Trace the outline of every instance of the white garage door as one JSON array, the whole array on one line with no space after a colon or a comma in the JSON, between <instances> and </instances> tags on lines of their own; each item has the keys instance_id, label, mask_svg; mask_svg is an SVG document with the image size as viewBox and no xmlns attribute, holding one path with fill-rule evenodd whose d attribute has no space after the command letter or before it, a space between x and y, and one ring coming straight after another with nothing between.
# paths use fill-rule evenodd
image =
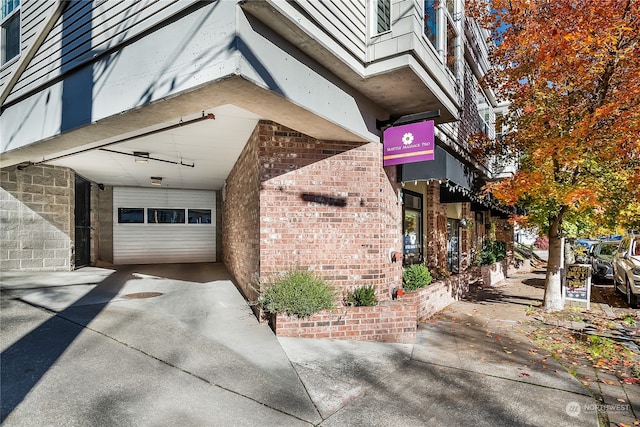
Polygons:
<instances>
[{"instance_id":1,"label":"white garage door","mask_svg":"<svg viewBox=\"0 0 640 427\"><path fill-rule=\"evenodd\" d=\"M170 263L195 262L216 262L215 192L206 191L125 187L115 187L113 197L114 204L113 237L114 264Z\"/></svg>"}]
</instances>

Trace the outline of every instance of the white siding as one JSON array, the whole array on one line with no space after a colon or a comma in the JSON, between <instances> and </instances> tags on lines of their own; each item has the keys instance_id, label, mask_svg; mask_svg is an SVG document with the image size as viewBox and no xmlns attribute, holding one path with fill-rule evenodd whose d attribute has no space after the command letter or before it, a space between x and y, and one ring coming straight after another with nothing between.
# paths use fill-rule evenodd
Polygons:
<instances>
[{"instance_id":1,"label":"white siding","mask_svg":"<svg viewBox=\"0 0 640 427\"><path fill-rule=\"evenodd\" d=\"M207 191L167 189L115 187L113 198L113 238L114 264L176 263L181 262L216 262L215 192ZM118 224L118 208L161 208L210 209L212 214L212 224Z\"/></svg>"},{"instance_id":2,"label":"white siding","mask_svg":"<svg viewBox=\"0 0 640 427\"><path fill-rule=\"evenodd\" d=\"M91 62L95 57L124 43L190 6L194 1L163 0L159 1L124 1L93 2L79 1L69 3L59 21L53 28L15 86L9 98L11 100L52 80L61 76L61 74L87 62ZM44 12L34 9L34 13L27 18L35 20L44 16ZM23 34L30 37L28 22L23 21Z\"/></svg>"},{"instance_id":3,"label":"white siding","mask_svg":"<svg viewBox=\"0 0 640 427\"><path fill-rule=\"evenodd\" d=\"M299 0L298 4L302 8L315 20L323 30L331 35L331 37L338 41L355 57L363 61L365 57L366 41L366 6L364 0L326 0L322 1L312 0Z\"/></svg>"},{"instance_id":4,"label":"white siding","mask_svg":"<svg viewBox=\"0 0 640 427\"><path fill-rule=\"evenodd\" d=\"M23 0L20 6L20 13L21 39L20 41L21 55L25 55L33 42L36 35L43 25L46 18L57 4L53 1ZM2 89L12 71L20 60L12 62L8 65L0 68L0 89Z\"/></svg>"}]
</instances>

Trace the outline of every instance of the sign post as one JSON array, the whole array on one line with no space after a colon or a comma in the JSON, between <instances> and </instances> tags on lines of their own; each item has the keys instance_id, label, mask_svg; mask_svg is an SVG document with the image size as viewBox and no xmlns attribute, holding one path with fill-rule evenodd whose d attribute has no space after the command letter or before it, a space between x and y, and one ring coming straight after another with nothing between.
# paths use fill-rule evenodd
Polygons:
<instances>
[{"instance_id":1,"label":"sign post","mask_svg":"<svg viewBox=\"0 0 640 427\"><path fill-rule=\"evenodd\" d=\"M587 311L590 307L591 285L591 265L587 264L570 264L566 266L564 274L563 293L564 300L586 302Z\"/></svg>"}]
</instances>

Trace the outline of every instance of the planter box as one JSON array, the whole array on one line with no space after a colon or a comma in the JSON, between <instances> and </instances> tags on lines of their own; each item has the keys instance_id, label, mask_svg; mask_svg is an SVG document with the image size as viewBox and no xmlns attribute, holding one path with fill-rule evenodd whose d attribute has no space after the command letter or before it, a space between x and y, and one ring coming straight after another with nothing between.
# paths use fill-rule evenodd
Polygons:
<instances>
[{"instance_id":1,"label":"planter box","mask_svg":"<svg viewBox=\"0 0 640 427\"><path fill-rule=\"evenodd\" d=\"M451 277L433 282L429 285L425 287L412 292L407 292L402 298L402 302L417 306L416 321L423 321L431 317L451 304L465 297L468 293L470 280L473 276L467 273L450 276Z\"/></svg>"},{"instance_id":2,"label":"planter box","mask_svg":"<svg viewBox=\"0 0 640 427\"><path fill-rule=\"evenodd\" d=\"M396 301L385 301L376 306L370 307L343 307L332 310L325 310L306 318L300 318L278 314L272 317L272 326L277 336L307 338L323 338L365 341L373 341L403 343L415 343L417 326L417 309L415 305Z\"/></svg>"},{"instance_id":3,"label":"planter box","mask_svg":"<svg viewBox=\"0 0 640 427\"><path fill-rule=\"evenodd\" d=\"M482 266L481 269L482 280L485 286L494 286L498 284L504 280L508 277L508 260L504 260L487 266Z\"/></svg>"},{"instance_id":4,"label":"planter box","mask_svg":"<svg viewBox=\"0 0 640 427\"><path fill-rule=\"evenodd\" d=\"M345 340L392 342L397 343L415 343L418 322L431 317L454 302L460 300L468 294L469 282L479 279L479 269L474 272L455 275L440 281L435 282L417 291L407 292L397 300L381 302L377 307L341 307L337 309L321 311L307 318L299 318L282 314L271 315L269 322L276 335L283 337L340 339Z\"/></svg>"}]
</instances>

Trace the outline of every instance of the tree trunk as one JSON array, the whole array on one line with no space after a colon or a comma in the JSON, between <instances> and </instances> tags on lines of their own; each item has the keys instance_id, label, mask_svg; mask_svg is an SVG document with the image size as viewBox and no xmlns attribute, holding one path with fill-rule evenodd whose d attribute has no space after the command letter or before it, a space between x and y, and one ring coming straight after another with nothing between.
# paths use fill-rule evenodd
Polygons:
<instances>
[{"instance_id":1,"label":"tree trunk","mask_svg":"<svg viewBox=\"0 0 640 427\"><path fill-rule=\"evenodd\" d=\"M562 245L562 240L560 237L560 232L561 216L550 218L550 224L548 236L549 240L549 250L546 277L545 282L544 305L543 307L545 311L557 311L562 310L564 305L562 297L561 280L562 267L561 263Z\"/></svg>"}]
</instances>

